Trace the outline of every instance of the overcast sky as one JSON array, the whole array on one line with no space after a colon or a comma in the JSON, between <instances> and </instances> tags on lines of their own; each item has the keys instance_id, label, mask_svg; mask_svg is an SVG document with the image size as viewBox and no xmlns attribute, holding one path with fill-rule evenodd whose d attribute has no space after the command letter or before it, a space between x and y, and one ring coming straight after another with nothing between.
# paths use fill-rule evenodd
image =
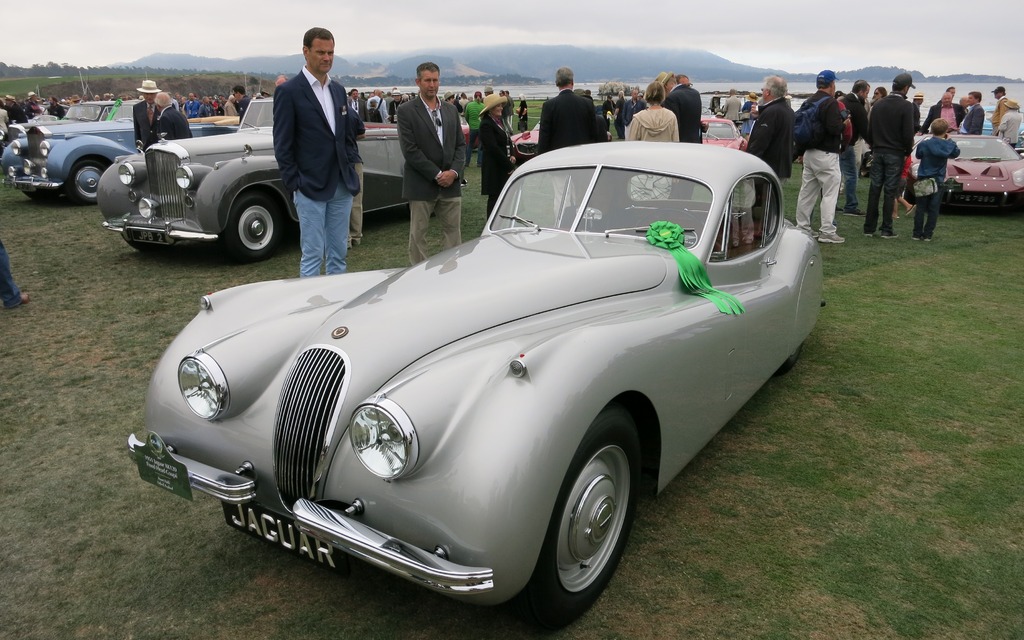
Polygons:
<instances>
[{"instance_id":1,"label":"overcast sky","mask_svg":"<svg viewBox=\"0 0 1024 640\"><path fill-rule=\"evenodd\" d=\"M325 26L336 35L336 56L360 60L382 51L418 52L439 47L509 44L509 55L515 55L515 43L594 45L708 50L735 63L781 69L796 73L854 69L872 65L905 67L930 75L962 73L1002 75L1014 78L1024 77L1024 58L1019 36L1024 25L1024 2L1013 0L999 2L934 0L913 3L890 0L858 0L851 2L784 0L773 4L741 2L703 4L666 0L600 2L573 0L517 0L498 5L475 2L436 3L408 0L329 4L320 0L244 0L190 9L180 4L158 3L158 15L120 9L115 5L96 4L94 9L23 15L17 27L4 30L0 61L21 67L50 61L88 67L133 61L153 53L183 53L232 59L255 55L282 55L301 52L301 35L310 26Z\"/></svg>"}]
</instances>

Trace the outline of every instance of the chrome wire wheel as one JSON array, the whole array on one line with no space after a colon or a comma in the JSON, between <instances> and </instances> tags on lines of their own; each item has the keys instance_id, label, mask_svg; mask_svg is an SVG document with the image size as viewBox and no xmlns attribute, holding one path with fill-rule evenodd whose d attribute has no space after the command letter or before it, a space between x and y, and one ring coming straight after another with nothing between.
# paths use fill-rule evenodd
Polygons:
<instances>
[{"instance_id":1,"label":"chrome wire wheel","mask_svg":"<svg viewBox=\"0 0 1024 640\"><path fill-rule=\"evenodd\" d=\"M617 446L610 445L601 449L588 461L574 483L559 528L557 567L559 581L567 591L577 592L588 587L607 565L621 535L630 493L630 468L625 452Z\"/></svg>"}]
</instances>

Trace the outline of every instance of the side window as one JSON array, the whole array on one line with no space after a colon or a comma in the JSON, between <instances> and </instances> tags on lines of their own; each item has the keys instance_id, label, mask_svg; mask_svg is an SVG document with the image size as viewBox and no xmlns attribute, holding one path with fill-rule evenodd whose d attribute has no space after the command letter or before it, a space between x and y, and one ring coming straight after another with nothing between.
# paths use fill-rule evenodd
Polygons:
<instances>
[{"instance_id":1,"label":"side window","mask_svg":"<svg viewBox=\"0 0 1024 640\"><path fill-rule=\"evenodd\" d=\"M716 242L711 258L714 261L730 260L755 251L767 245L775 237L781 225L780 194L775 190L771 181L764 176L752 175L741 180L734 186L727 205L727 213L716 233Z\"/></svg>"}]
</instances>

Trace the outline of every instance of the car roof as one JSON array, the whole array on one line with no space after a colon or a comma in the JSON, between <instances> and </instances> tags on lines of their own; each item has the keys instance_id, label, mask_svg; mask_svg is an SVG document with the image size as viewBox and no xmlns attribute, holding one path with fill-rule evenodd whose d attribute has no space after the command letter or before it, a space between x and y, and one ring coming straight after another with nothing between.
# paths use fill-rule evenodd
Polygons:
<instances>
[{"instance_id":1,"label":"car roof","mask_svg":"<svg viewBox=\"0 0 1024 640\"><path fill-rule=\"evenodd\" d=\"M523 165L523 169L529 172L579 166L607 165L654 173L668 173L691 177L706 183L715 190L728 189L742 176L757 172L773 174L772 170L760 159L749 153L717 146L700 144L635 141L588 144L563 148L538 155Z\"/></svg>"}]
</instances>

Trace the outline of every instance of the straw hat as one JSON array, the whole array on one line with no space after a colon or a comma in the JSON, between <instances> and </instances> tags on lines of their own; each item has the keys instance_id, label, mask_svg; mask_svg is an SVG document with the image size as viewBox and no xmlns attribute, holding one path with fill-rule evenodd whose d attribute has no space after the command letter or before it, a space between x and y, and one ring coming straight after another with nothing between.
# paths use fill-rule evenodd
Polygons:
<instances>
[{"instance_id":1,"label":"straw hat","mask_svg":"<svg viewBox=\"0 0 1024 640\"><path fill-rule=\"evenodd\" d=\"M141 87L138 88L138 91L144 94L151 93L155 94L160 92L160 90L155 82L151 80L144 80Z\"/></svg>"},{"instance_id":2,"label":"straw hat","mask_svg":"<svg viewBox=\"0 0 1024 640\"><path fill-rule=\"evenodd\" d=\"M1019 109L1019 104L1016 100L1007 98L1005 101L1005 104L1008 109Z\"/></svg>"},{"instance_id":3,"label":"straw hat","mask_svg":"<svg viewBox=\"0 0 1024 640\"><path fill-rule=\"evenodd\" d=\"M489 94L483 101L484 106L480 113L481 117L482 116L493 107L505 104L505 100L502 96L495 94Z\"/></svg>"},{"instance_id":4,"label":"straw hat","mask_svg":"<svg viewBox=\"0 0 1024 640\"><path fill-rule=\"evenodd\" d=\"M757 101L759 97L755 92L752 91L747 94L747 99L751 101Z\"/></svg>"}]
</instances>

